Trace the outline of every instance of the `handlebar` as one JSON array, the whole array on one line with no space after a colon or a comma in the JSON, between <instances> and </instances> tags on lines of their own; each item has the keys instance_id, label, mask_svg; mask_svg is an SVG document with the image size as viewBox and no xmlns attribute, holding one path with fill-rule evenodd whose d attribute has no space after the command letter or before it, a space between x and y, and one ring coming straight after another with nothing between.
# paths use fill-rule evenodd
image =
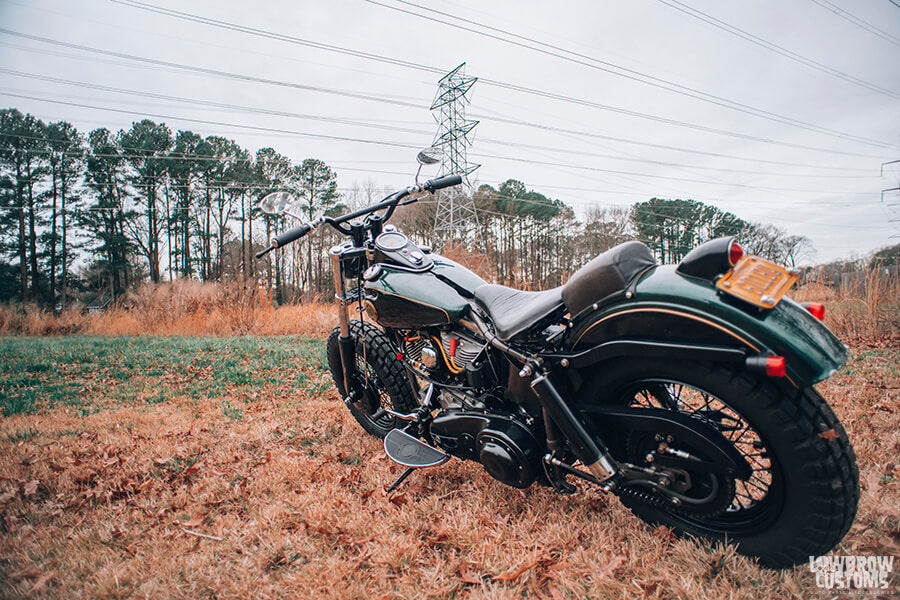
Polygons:
<instances>
[{"instance_id":1,"label":"handlebar","mask_svg":"<svg viewBox=\"0 0 900 600\"><path fill-rule=\"evenodd\" d=\"M434 191L458 185L462 183L462 175L449 175L443 177L427 181L427 182L421 186L426 190L433 193Z\"/></svg>"},{"instance_id":2,"label":"handlebar","mask_svg":"<svg viewBox=\"0 0 900 600\"><path fill-rule=\"evenodd\" d=\"M382 209L387 209L383 216L384 221L388 220L402 199L416 192L427 191L431 193L449 187L455 186L462 183L462 175L449 175L427 181L423 184L406 188L390 195L378 203L337 218L324 217L298 226L276 236L272 239L269 247L257 253L256 258L261 258L271 251L301 238L322 223L326 223L347 236L352 232L341 224L361 216L367 215Z\"/></svg>"},{"instance_id":3,"label":"handlebar","mask_svg":"<svg viewBox=\"0 0 900 600\"><path fill-rule=\"evenodd\" d=\"M305 223L275 236L270 242L270 246L256 254L256 258L260 259L269 252L277 248L297 240L307 234L312 230L312 225Z\"/></svg>"},{"instance_id":4,"label":"handlebar","mask_svg":"<svg viewBox=\"0 0 900 600\"><path fill-rule=\"evenodd\" d=\"M311 231L312 228L309 224L305 223L275 236L271 241L271 245L277 248L292 242L302 237Z\"/></svg>"}]
</instances>

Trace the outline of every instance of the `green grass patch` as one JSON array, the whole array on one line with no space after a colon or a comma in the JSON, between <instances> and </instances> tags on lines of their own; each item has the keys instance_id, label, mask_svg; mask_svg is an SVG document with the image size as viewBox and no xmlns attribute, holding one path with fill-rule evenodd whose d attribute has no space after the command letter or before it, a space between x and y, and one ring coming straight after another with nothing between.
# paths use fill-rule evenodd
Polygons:
<instances>
[{"instance_id":1,"label":"green grass patch","mask_svg":"<svg viewBox=\"0 0 900 600\"><path fill-rule=\"evenodd\" d=\"M26 428L12 432L2 431L8 441L13 443L17 443L21 441L26 441L35 437L39 434L38 430L31 427L26 427Z\"/></svg>"},{"instance_id":2,"label":"green grass patch","mask_svg":"<svg viewBox=\"0 0 900 600\"><path fill-rule=\"evenodd\" d=\"M68 336L64 337L0 337L0 409L3 415L28 414L58 406L71 406L80 414L89 414L110 403L118 404L141 403L154 404L182 397L197 399L232 394L282 395L308 390L310 376L325 369L325 341L296 336L267 338L255 337L208 338L163 337L150 336L131 337ZM240 418L237 408L230 418Z\"/></svg>"}]
</instances>

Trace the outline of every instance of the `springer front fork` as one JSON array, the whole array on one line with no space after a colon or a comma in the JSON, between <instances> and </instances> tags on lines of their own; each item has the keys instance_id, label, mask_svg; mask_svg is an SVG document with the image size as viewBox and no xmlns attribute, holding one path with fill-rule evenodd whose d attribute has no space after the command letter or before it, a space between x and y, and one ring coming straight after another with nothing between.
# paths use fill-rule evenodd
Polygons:
<instances>
[{"instance_id":1,"label":"springer front fork","mask_svg":"<svg viewBox=\"0 0 900 600\"><path fill-rule=\"evenodd\" d=\"M334 285L336 293L335 298L338 310L339 326L339 349L342 366L344 389L347 396L343 399L345 403L350 404L359 400L360 392L355 384L356 378L356 361L355 342L350 333L349 305L353 302L348 296L342 270L341 260L342 246L335 246L330 251L332 261Z\"/></svg>"}]
</instances>

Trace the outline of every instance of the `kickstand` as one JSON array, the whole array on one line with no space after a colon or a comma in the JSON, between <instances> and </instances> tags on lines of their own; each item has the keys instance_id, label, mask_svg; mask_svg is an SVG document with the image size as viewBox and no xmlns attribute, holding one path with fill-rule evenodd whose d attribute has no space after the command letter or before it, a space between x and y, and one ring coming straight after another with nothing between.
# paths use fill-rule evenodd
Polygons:
<instances>
[{"instance_id":1,"label":"kickstand","mask_svg":"<svg viewBox=\"0 0 900 600\"><path fill-rule=\"evenodd\" d=\"M404 480L416 470L415 468L408 468L389 486L385 490L386 493L390 493L396 489Z\"/></svg>"}]
</instances>

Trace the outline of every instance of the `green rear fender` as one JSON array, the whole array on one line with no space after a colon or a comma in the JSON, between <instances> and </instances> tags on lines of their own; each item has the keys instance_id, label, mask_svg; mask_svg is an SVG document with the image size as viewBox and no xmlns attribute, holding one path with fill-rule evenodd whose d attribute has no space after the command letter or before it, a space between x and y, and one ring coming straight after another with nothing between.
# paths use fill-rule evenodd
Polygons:
<instances>
[{"instance_id":1,"label":"green rear fender","mask_svg":"<svg viewBox=\"0 0 900 600\"><path fill-rule=\"evenodd\" d=\"M847 360L847 348L826 327L799 304L784 297L774 309L761 310L719 293L712 282L680 276L672 265L654 268L640 280L631 299L600 305L595 312L580 317L567 337L570 350L581 350L597 344L621 338L658 340L746 347L751 352L770 352L785 357L788 377L799 386L811 385L828 377Z\"/></svg>"}]
</instances>

